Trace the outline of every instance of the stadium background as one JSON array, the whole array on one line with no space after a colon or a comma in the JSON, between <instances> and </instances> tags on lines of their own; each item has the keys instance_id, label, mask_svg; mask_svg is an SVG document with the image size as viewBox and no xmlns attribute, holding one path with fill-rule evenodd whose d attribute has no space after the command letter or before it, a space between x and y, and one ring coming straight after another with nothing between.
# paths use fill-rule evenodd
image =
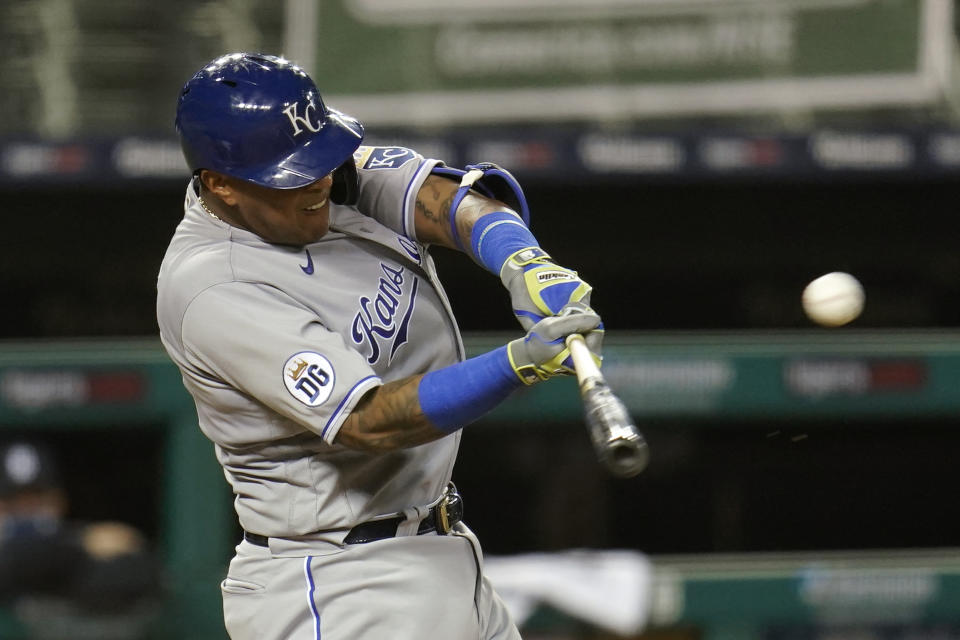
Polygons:
<instances>
[{"instance_id":1,"label":"stadium background","mask_svg":"<svg viewBox=\"0 0 960 640\"><path fill-rule=\"evenodd\" d=\"M628 481L607 478L593 460L570 386L522 396L467 432L455 477L468 499L469 520L492 556L575 549L631 549L651 557L661 600L651 611L651 636L757 638L960 638L960 509L953 494L954 452L960 449L960 261L955 191L960 181L954 6L947 0L662 0L500 3L452 16L436 2L222 0L112 3L105 0L4 0L0 5L0 206L5 222L0 265L4 310L0 318L0 435L39 437L56 445L71 476L74 516L123 519L143 529L166 557L173 578L169 606L184 621L173 637L221 638L216 583L237 533L210 447L193 431L191 409L155 342L154 278L167 241L179 219L186 174L171 125L177 90L198 65L230 49L282 52L311 70L328 103L365 120L371 144L405 144L456 166L486 159L515 172L530 199L534 232L562 263L575 265L596 290L594 302L609 328L607 369L650 441L654 461L646 473ZM440 269L472 350L517 332L499 283L456 255L439 254ZM800 291L810 279L831 270L851 271L867 288L867 310L851 327L817 329L801 314ZM529 630L545 638L600 638L604 632L546 606Z\"/></svg>"}]
</instances>

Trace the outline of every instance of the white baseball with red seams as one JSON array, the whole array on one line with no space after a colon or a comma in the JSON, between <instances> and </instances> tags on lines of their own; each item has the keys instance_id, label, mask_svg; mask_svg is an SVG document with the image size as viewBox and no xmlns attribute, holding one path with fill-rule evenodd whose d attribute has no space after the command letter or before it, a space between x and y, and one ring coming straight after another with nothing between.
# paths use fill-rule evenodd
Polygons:
<instances>
[{"instance_id":1,"label":"white baseball with red seams","mask_svg":"<svg viewBox=\"0 0 960 640\"><path fill-rule=\"evenodd\" d=\"M819 325L833 327L845 325L857 318L862 312L865 301L865 293L861 284L854 276L844 272L831 272L817 278L810 282L805 288L802 295L802 306L807 316Z\"/></svg>"}]
</instances>

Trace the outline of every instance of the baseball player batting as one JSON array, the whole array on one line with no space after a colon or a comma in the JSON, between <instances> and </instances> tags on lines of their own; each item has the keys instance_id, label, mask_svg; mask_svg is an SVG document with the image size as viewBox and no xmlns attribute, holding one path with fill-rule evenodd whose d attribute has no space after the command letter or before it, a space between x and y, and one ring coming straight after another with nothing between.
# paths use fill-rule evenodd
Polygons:
<instances>
[{"instance_id":1,"label":"baseball player batting","mask_svg":"<svg viewBox=\"0 0 960 640\"><path fill-rule=\"evenodd\" d=\"M235 496L235 509L244 533L221 586L226 627L233 640L420 640L515 639L520 634L484 574L480 545L463 521L463 501L450 481L462 430L519 389L572 371L565 337L582 333L598 363L603 324L589 305L591 289L575 272L555 264L530 233L522 191L510 174L490 163L455 169L405 148L363 146L362 123L325 105L311 78L290 61L267 55L235 53L211 61L184 85L177 104L176 127L193 177L186 191L183 219L175 231L159 272L157 312L162 340L196 403L200 428L211 441ZM432 245L461 251L502 280L525 335L487 353L466 360L458 328L430 255Z\"/></svg>"}]
</instances>

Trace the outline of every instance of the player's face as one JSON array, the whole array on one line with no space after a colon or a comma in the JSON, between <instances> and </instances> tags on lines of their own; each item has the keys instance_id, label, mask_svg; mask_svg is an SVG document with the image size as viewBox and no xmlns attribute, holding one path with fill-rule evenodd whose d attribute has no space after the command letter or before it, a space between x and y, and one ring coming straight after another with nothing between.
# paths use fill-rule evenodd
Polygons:
<instances>
[{"instance_id":1,"label":"player's face","mask_svg":"<svg viewBox=\"0 0 960 640\"><path fill-rule=\"evenodd\" d=\"M295 189L273 189L238 180L229 180L230 198L223 198L231 206L232 222L256 234L268 242L278 244L301 246L317 241L327 233L329 226L330 196L332 173L307 186Z\"/></svg>"}]
</instances>

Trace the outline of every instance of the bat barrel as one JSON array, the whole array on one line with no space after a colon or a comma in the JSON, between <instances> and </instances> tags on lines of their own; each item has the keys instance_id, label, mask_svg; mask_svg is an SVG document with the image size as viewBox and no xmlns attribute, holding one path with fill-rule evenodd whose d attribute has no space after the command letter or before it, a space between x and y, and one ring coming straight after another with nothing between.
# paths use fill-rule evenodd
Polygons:
<instances>
[{"instance_id":1,"label":"bat barrel","mask_svg":"<svg viewBox=\"0 0 960 640\"><path fill-rule=\"evenodd\" d=\"M606 465L611 472L620 477L632 477L642 472L646 467L649 461L649 449L642 437L638 439L622 439L614 442L608 443Z\"/></svg>"},{"instance_id":2,"label":"bat barrel","mask_svg":"<svg viewBox=\"0 0 960 640\"><path fill-rule=\"evenodd\" d=\"M599 459L612 473L620 477L631 477L639 474L645 469L649 461L649 450L644 439L633 423L624 405L602 380L583 393L585 418L592 442Z\"/></svg>"},{"instance_id":3,"label":"bat barrel","mask_svg":"<svg viewBox=\"0 0 960 640\"><path fill-rule=\"evenodd\" d=\"M582 336L574 334L567 337L566 342L574 362L583 403L587 427L598 458L613 475L625 478L635 476L645 469L649 461L649 452L646 442L632 421L625 406L608 387Z\"/></svg>"}]
</instances>

